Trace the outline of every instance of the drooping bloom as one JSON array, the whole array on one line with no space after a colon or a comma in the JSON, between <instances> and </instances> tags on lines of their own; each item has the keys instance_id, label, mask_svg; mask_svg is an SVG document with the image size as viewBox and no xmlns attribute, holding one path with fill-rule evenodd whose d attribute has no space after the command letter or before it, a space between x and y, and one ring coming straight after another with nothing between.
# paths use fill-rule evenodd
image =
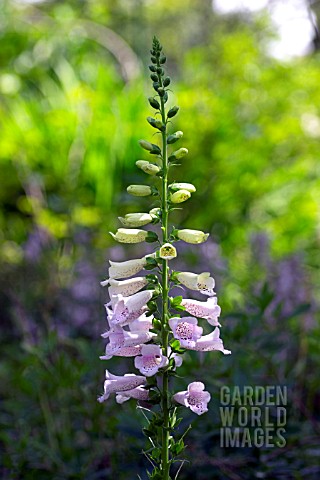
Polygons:
<instances>
[{"instance_id":1,"label":"drooping bloom","mask_svg":"<svg viewBox=\"0 0 320 480\"><path fill-rule=\"evenodd\" d=\"M181 318L177 317L174 317L169 320L169 324L173 332L174 337L180 341L181 347L186 348L193 348L196 346L196 342L201 336L203 331L202 327L198 327L198 320L193 317L185 317Z\"/></svg>"},{"instance_id":2,"label":"drooping bloom","mask_svg":"<svg viewBox=\"0 0 320 480\"><path fill-rule=\"evenodd\" d=\"M217 297L209 297L206 302L203 302L191 299L182 299L181 304L189 314L193 315L193 316L207 319L208 323L214 326L219 326L218 317L220 316L221 310L220 306L217 303Z\"/></svg>"},{"instance_id":3,"label":"drooping bloom","mask_svg":"<svg viewBox=\"0 0 320 480\"><path fill-rule=\"evenodd\" d=\"M147 263L146 256L139 259L134 259L122 262L114 262L109 260L110 265L109 270L109 277L115 279L127 278L132 276L140 272L144 267Z\"/></svg>"},{"instance_id":4,"label":"drooping bloom","mask_svg":"<svg viewBox=\"0 0 320 480\"><path fill-rule=\"evenodd\" d=\"M109 232L115 240L121 243L139 243L144 242L148 234L148 232L144 230L136 229L131 229L119 228L115 235L111 232Z\"/></svg>"},{"instance_id":5,"label":"drooping bloom","mask_svg":"<svg viewBox=\"0 0 320 480\"><path fill-rule=\"evenodd\" d=\"M188 390L179 392L174 395L173 398L176 402L189 408L198 415L200 415L208 411L207 405L211 398L210 394L204 390L206 388L202 382L193 382L188 385Z\"/></svg>"},{"instance_id":6,"label":"drooping bloom","mask_svg":"<svg viewBox=\"0 0 320 480\"><path fill-rule=\"evenodd\" d=\"M100 403L109 398L110 394L113 393L123 392L131 390L146 383L146 377L142 376L138 376L134 374L126 374L123 376L117 376L112 374L106 369L106 379L104 383L104 394L97 399Z\"/></svg>"},{"instance_id":7,"label":"drooping bloom","mask_svg":"<svg viewBox=\"0 0 320 480\"><path fill-rule=\"evenodd\" d=\"M151 299L153 295L153 290L147 290L145 291L139 292L127 297L123 297L122 295L114 295L111 297L112 313L111 324L114 325L124 326L135 320L143 314L147 309L147 304ZM108 303L107 307L110 305Z\"/></svg>"},{"instance_id":8,"label":"drooping bloom","mask_svg":"<svg viewBox=\"0 0 320 480\"><path fill-rule=\"evenodd\" d=\"M136 161L137 168L139 168L146 173L150 175L155 175L160 171L160 167L147 161L141 160Z\"/></svg>"},{"instance_id":9,"label":"drooping bloom","mask_svg":"<svg viewBox=\"0 0 320 480\"><path fill-rule=\"evenodd\" d=\"M134 389L119 393L116 394L116 399L117 403L121 404L128 400L132 398L137 400L146 401L149 399L149 391L140 386L136 388L134 388Z\"/></svg>"},{"instance_id":10,"label":"drooping bloom","mask_svg":"<svg viewBox=\"0 0 320 480\"><path fill-rule=\"evenodd\" d=\"M169 188L179 190L186 190L192 193L196 192L196 188L193 184L189 183L178 183L176 182L169 185Z\"/></svg>"},{"instance_id":11,"label":"drooping bloom","mask_svg":"<svg viewBox=\"0 0 320 480\"><path fill-rule=\"evenodd\" d=\"M118 218L122 224L126 227L140 227L146 225L151 222L152 222L152 217L150 214L146 213L131 213L127 214L123 217L118 217Z\"/></svg>"},{"instance_id":12,"label":"drooping bloom","mask_svg":"<svg viewBox=\"0 0 320 480\"><path fill-rule=\"evenodd\" d=\"M148 196L152 194L152 190L150 186L144 185L131 185L127 187L127 192L132 195L135 196Z\"/></svg>"},{"instance_id":13,"label":"drooping bloom","mask_svg":"<svg viewBox=\"0 0 320 480\"><path fill-rule=\"evenodd\" d=\"M220 351L226 355L231 354L231 351L224 348L223 342L220 336L220 330L216 327L213 332L207 335L201 337L196 341L196 345L194 347L190 347L190 349L197 351L207 352L212 351Z\"/></svg>"},{"instance_id":14,"label":"drooping bloom","mask_svg":"<svg viewBox=\"0 0 320 480\"><path fill-rule=\"evenodd\" d=\"M166 244L162 245L159 251L159 257L163 259L170 260L174 258L176 258L177 254L176 248L171 244L169 243L164 243Z\"/></svg>"},{"instance_id":15,"label":"drooping bloom","mask_svg":"<svg viewBox=\"0 0 320 480\"><path fill-rule=\"evenodd\" d=\"M126 331L119 327L112 327L111 329L103 334L102 335L103 338L109 337L109 342L106 347L105 355L100 357L100 359L109 359L115 356L130 357L142 354L141 353L141 345L151 340L157 334L147 331L140 331L136 332Z\"/></svg>"},{"instance_id":16,"label":"drooping bloom","mask_svg":"<svg viewBox=\"0 0 320 480\"><path fill-rule=\"evenodd\" d=\"M135 359L135 367L140 370L141 373L147 377L155 375L159 369L167 365L168 363L168 358L162 354L161 349L159 345L142 345L141 352L141 356L137 356Z\"/></svg>"},{"instance_id":17,"label":"drooping bloom","mask_svg":"<svg viewBox=\"0 0 320 480\"><path fill-rule=\"evenodd\" d=\"M135 277L135 278L119 281L111 278L99 283L103 286L110 285L109 290L109 294L111 298L113 294L116 295L120 294L125 297L129 296L134 294L146 286L148 282L146 277Z\"/></svg>"},{"instance_id":18,"label":"drooping bloom","mask_svg":"<svg viewBox=\"0 0 320 480\"><path fill-rule=\"evenodd\" d=\"M200 274L197 274L189 272L181 272L177 274L177 278L180 282L182 284L191 290L195 290L199 291L203 294L210 296L214 296L216 294L213 290L215 283L213 278L211 277L209 272L204 272Z\"/></svg>"},{"instance_id":19,"label":"drooping bloom","mask_svg":"<svg viewBox=\"0 0 320 480\"><path fill-rule=\"evenodd\" d=\"M187 243L194 244L199 244L205 242L209 236L209 234L198 230L186 229L182 229L177 232L177 235L180 240L182 240Z\"/></svg>"},{"instance_id":20,"label":"drooping bloom","mask_svg":"<svg viewBox=\"0 0 320 480\"><path fill-rule=\"evenodd\" d=\"M182 189L175 192L170 195L170 201L173 203L180 203L184 202L190 198L191 197L191 193L188 190Z\"/></svg>"},{"instance_id":21,"label":"drooping bloom","mask_svg":"<svg viewBox=\"0 0 320 480\"><path fill-rule=\"evenodd\" d=\"M152 322L154 317L151 315L148 316L144 313L136 319L129 323L128 328L129 326L130 331L134 332L143 331L149 331L152 327Z\"/></svg>"}]
</instances>

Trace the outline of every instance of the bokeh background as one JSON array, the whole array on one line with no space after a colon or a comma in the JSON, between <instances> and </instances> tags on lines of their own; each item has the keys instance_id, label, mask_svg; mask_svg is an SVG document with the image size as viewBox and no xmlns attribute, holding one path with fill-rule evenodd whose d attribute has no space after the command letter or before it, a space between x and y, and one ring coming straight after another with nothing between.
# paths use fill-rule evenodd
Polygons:
<instances>
[{"instance_id":1,"label":"bokeh background","mask_svg":"<svg viewBox=\"0 0 320 480\"><path fill-rule=\"evenodd\" d=\"M182 145L190 149L174 179L194 182L198 191L184 209L171 215L174 225L210 231L210 241L199 247L178 246L179 256L174 268L213 272L222 309L223 339L234 354L227 358L219 354L189 355L182 369L181 387L198 377L212 394L211 412L199 418L184 410L184 425L193 424L188 440L188 458L193 461L182 470L181 479L316 479L320 478L319 305L319 232L320 44L318 32L319 2L278 1L140 0L105 0L16 2L0 0L1 69L0 76L0 155L1 175L0 202L1 316L0 417L1 479L114 479L145 478L146 463L141 451L145 442L140 430L142 418L132 401L120 407L112 399L102 406L95 401L101 390L106 364L98 359L104 347L100 334L106 326L103 304L107 298L98 283L107 275L107 259L124 260L145 252L116 246L107 232L118 227L117 216L132 211L143 211L149 204L143 199L134 202L124 191L128 183L143 183L146 179L135 167L135 160L147 157L138 146L138 138L151 139L154 132L144 119L151 112L146 99L152 92L147 70L150 41L155 33L164 45L174 91L169 104L179 103L181 109L173 128L185 131ZM289 389L288 417L285 448L219 448L219 389L221 385L286 385ZM116 374L132 370L131 360L111 359L107 367Z\"/></svg>"}]
</instances>

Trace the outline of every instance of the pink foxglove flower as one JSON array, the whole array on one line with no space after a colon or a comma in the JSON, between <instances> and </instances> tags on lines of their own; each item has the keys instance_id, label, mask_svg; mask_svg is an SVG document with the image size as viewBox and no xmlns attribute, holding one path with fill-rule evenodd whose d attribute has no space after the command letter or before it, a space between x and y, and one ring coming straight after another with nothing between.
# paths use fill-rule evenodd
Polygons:
<instances>
[{"instance_id":1,"label":"pink foxglove flower","mask_svg":"<svg viewBox=\"0 0 320 480\"><path fill-rule=\"evenodd\" d=\"M198 319L191 317L186 317L182 318L174 317L169 320L169 324L173 332L174 337L180 341L181 347L186 348L193 348L196 346L196 342L201 336L203 331L202 327L198 327Z\"/></svg>"},{"instance_id":2,"label":"pink foxglove flower","mask_svg":"<svg viewBox=\"0 0 320 480\"><path fill-rule=\"evenodd\" d=\"M197 274L189 272L181 272L177 274L177 278L181 284L192 290L196 290L201 292L201 293L209 296L213 296L216 294L213 290L215 283L213 278L211 277L209 272L204 272L200 274Z\"/></svg>"},{"instance_id":3,"label":"pink foxglove flower","mask_svg":"<svg viewBox=\"0 0 320 480\"><path fill-rule=\"evenodd\" d=\"M143 376L138 376L134 374L126 374L123 376L117 376L112 374L106 369L106 379L104 383L104 394L98 398L99 403L109 398L110 394L113 393L123 392L134 389L139 386L146 384L146 378Z\"/></svg>"},{"instance_id":4,"label":"pink foxglove flower","mask_svg":"<svg viewBox=\"0 0 320 480\"><path fill-rule=\"evenodd\" d=\"M130 322L128 326L130 331L136 332L141 331L149 331L152 327L152 321L154 317L152 315L148 316L144 313L136 319L131 322Z\"/></svg>"},{"instance_id":5,"label":"pink foxglove flower","mask_svg":"<svg viewBox=\"0 0 320 480\"><path fill-rule=\"evenodd\" d=\"M219 328L215 328L214 331L207 335L200 337L197 341L195 347L190 348L193 350L206 352L213 351L220 351L225 354L231 354L231 351L229 350L224 349L224 346L222 341L220 337L220 332Z\"/></svg>"},{"instance_id":6,"label":"pink foxglove flower","mask_svg":"<svg viewBox=\"0 0 320 480\"><path fill-rule=\"evenodd\" d=\"M149 391L140 386L136 388L134 388L134 389L119 393L117 393L116 398L117 403L121 404L128 400L132 398L137 400L146 401L149 399Z\"/></svg>"},{"instance_id":7,"label":"pink foxglove flower","mask_svg":"<svg viewBox=\"0 0 320 480\"><path fill-rule=\"evenodd\" d=\"M200 415L208 411L207 405L211 398L209 392L204 391L205 385L201 382L193 382L188 385L188 390L179 392L172 397L176 402L189 408L198 415Z\"/></svg>"},{"instance_id":8,"label":"pink foxglove flower","mask_svg":"<svg viewBox=\"0 0 320 480\"><path fill-rule=\"evenodd\" d=\"M133 278L120 281L111 278L99 283L103 286L110 285L109 290L110 299L114 295L122 294L125 297L132 295L140 290L146 286L148 282L145 277L137 277Z\"/></svg>"},{"instance_id":9,"label":"pink foxglove flower","mask_svg":"<svg viewBox=\"0 0 320 480\"><path fill-rule=\"evenodd\" d=\"M186 311L190 314L194 316L199 318L203 318L207 319L208 323L214 326L219 326L218 317L220 316L221 310L220 306L218 306L217 301L217 297L209 297L206 302L203 302L191 299L182 299L181 306L185 307Z\"/></svg>"},{"instance_id":10,"label":"pink foxglove flower","mask_svg":"<svg viewBox=\"0 0 320 480\"><path fill-rule=\"evenodd\" d=\"M146 256L139 259L134 259L122 262L114 262L109 260L110 265L108 274L110 278L117 279L128 278L140 272L144 268L147 263Z\"/></svg>"},{"instance_id":11,"label":"pink foxglove flower","mask_svg":"<svg viewBox=\"0 0 320 480\"><path fill-rule=\"evenodd\" d=\"M109 337L109 343L107 344L105 354L101 359L108 359L113 357L111 356L117 356L130 357L138 355L141 353L141 345L151 340L156 334L148 331L130 332L124 330L120 327L115 327L114 329L101 335L105 338Z\"/></svg>"},{"instance_id":12,"label":"pink foxglove flower","mask_svg":"<svg viewBox=\"0 0 320 480\"><path fill-rule=\"evenodd\" d=\"M141 356L137 356L135 359L135 367L140 370L141 373L148 377L156 374L160 368L165 367L168 363L168 358L162 355L161 349L159 345L142 345L141 352Z\"/></svg>"},{"instance_id":13,"label":"pink foxglove flower","mask_svg":"<svg viewBox=\"0 0 320 480\"><path fill-rule=\"evenodd\" d=\"M147 304L151 299L153 295L153 290L146 290L135 294L128 297L124 297L121 295L113 295L111 299L111 304L113 308L113 312L111 322L114 325L118 325L123 326L128 324L132 321L135 320L145 312L147 308Z\"/></svg>"}]
</instances>

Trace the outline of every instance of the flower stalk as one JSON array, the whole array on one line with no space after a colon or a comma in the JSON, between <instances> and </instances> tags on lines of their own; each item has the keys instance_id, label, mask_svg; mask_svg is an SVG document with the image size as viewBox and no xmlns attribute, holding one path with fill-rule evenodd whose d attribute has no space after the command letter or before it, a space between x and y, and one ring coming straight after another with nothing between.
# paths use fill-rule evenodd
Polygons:
<instances>
[{"instance_id":1,"label":"flower stalk","mask_svg":"<svg viewBox=\"0 0 320 480\"><path fill-rule=\"evenodd\" d=\"M109 278L101 282L102 286L108 286L110 301L106 306L108 329L101 335L109 341L102 359L107 360L113 357L134 357L134 365L141 375L133 373L117 376L107 370L103 394L98 398L101 403L115 393L116 401L121 404L131 399L144 402L144 412L148 411L147 426L143 431L152 446L145 454L152 466L152 471L147 471L149 480L171 480L176 461L181 462L181 455L184 449L184 438L190 427L182 434L177 430L181 419L177 417L178 408L185 406L198 415L205 413L211 397L202 382L197 380L189 384L186 390L174 393L169 390L177 368L182 364L182 354L187 350L207 352L219 351L225 354L232 353L224 348L220 335L220 324L218 320L221 311L214 293L214 280L209 273L176 272L169 268L169 261L173 261L177 255L177 249L173 244L180 241L195 244L205 243L209 234L198 230L169 228L169 214L176 204L188 200L196 190L195 185L183 181L169 184L170 169L189 152L183 147L168 153L168 148L183 137L181 130L174 133L168 132L168 125L179 110L178 105L167 109L169 77L165 76L164 67L166 61L160 42L154 37L151 52L150 75L156 95L148 98L150 106L156 110L155 118L148 116L147 121L152 128L156 129L161 138L160 146L145 140L139 140L140 146L154 158L154 163L140 159L135 164L157 185L130 185L126 191L134 197L154 196L159 200L158 206L147 213L130 213L118 218L126 228L119 228L112 238L121 243L156 243L156 248L153 253L141 258L122 262L110 262ZM170 296L170 285L179 285L192 291L197 291L209 297L207 302ZM151 223L161 225L161 240L156 232L139 229ZM216 328L208 334L203 336L203 322ZM143 270L150 271L148 275L131 278Z\"/></svg>"}]
</instances>

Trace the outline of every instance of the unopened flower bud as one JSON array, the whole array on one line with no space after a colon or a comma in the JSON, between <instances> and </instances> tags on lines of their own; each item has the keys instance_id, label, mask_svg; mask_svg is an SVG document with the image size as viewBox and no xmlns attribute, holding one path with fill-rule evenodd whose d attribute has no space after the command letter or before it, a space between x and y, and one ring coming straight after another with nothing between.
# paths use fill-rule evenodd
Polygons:
<instances>
[{"instance_id":1,"label":"unopened flower bud","mask_svg":"<svg viewBox=\"0 0 320 480\"><path fill-rule=\"evenodd\" d=\"M162 122L161 120L157 119L154 118L149 116L147 119L148 122L151 126L160 130L163 131L165 130L165 126Z\"/></svg>"},{"instance_id":2,"label":"unopened flower bud","mask_svg":"<svg viewBox=\"0 0 320 480\"><path fill-rule=\"evenodd\" d=\"M153 56L151 56L151 62L154 64L158 63L157 62L157 58Z\"/></svg>"},{"instance_id":3,"label":"unopened flower bud","mask_svg":"<svg viewBox=\"0 0 320 480\"><path fill-rule=\"evenodd\" d=\"M160 248L159 253L159 257L163 259L170 260L176 257L177 256L177 252L175 247L169 243L166 243Z\"/></svg>"},{"instance_id":4,"label":"unopened flower bud","mask_svg":"<svg viewBox=\"0 0 320 480\"><path fill-rule=\"evenodd\" d=\"M159 64L164 64L166 62L166 58L163 54L163 56L161 56L159 62L161 63Z\"/></svg>"},{"instance_id":5,"label":"unopened flower bud","mask_svg":"<svg viewBox=\"0 0 320 480\"><path fill-rule=\"evenodd\" d=\"M183 137L183 133L182 131L178 131L172 134L167 137L167 144L172 144L176 142Z\"/></svg>"},{"instance_id":6,"label":"unopened flower bud","mask_svg":"<svg viewBox=\"0 0 320 480\"><path fill-rule=\"evenodd\" d=\"M165 87L169 86L169 85L171 81L170 77L166 77L163 81L163 86Z\"/></svg>"},{"instance_id":7,"label":"unopened flower bud","mask_svg":"<svg viewBox=\"0 0 320 480\"><path fill-rule=\"evenodd\" d=\"M144 171L146 173L150 175L155 175L160 171L160 167L151 163L147 161L142 160L138 160L136 163L137 167Z\"/></svg>"},{"instance_id":8,"label":"unopened flower bud","mask_svg":"<svg viewBox=\"0 0 320 480\"><path fill-rule=\"evenodd\" d=\"M171 108L170 109L167 114L167 117L170 118L174 117L178 112L179 111L179 107L178 106L174 106Z\"/></svg>"},{"instance_id":9,"label":"unopened flower bud","mask_svg":"<svg viewBox=\"0 0 320 480\"><path fill-rule=\"evenodd\" d=\"M146 238L148 234L148 232L143 230L135 229L127 229L121 228L117 230L116 234L110 233L115 240L121 243L139 243L145 241Z\"/></svg>"},{"instance_id":10,"label":"unopened flower bud","mask_svg":"<svg viewBox=\"0 0 320 480\"><path fill-rule=\"evenodd\" d=\"M152 154L160 155L161 153L161 149L156 145L144 140L139 140L139 145L144 149L148 151Z\"/></svg>"},{"instance_id":11,"label":"unopened flower bud","mask_svg":"<svg viewBox=\"0 0 320 480\"><path fill-rule=\"evenodd\" d=\"M155 82L159 81L158 80L158 75L156 73L152 73L150 76L151 79Z\"/></svg>"},{"instance_id":12,"label":"unopened flower bud","mask_svg":"<svg viewBox=\"0 0 320 480\"><path fill-rule=\"evenodd\" d=\"M131 213L127 214L123 217L118 217L122 224L127 227L140 227L145 225L151 222L153 218L150 214L146 213Z\"/></svg>"},{"instance_id":13,"label":"unopened flower bud","mask_svg":"<svg viewBox=\"0 0 320 480\"><path fill-rule=\"evenodd\" d=\"M160 105L158 101L154 98L153 97L149 97L148 99L149 103L152 107L156 109L160 109Z\"/></svg>"},{"instance_id":14,"label":"unopened flower bud","mask_svg":"<svg viewBox=\"0 0 320 480\"><path fill-rule=\"evenodd\" d=\"M169 185L170 188L176 190L186 190L192 193L196 192L196 189L194 185L190 183L171 183L173 184Z\"/></svg>"},{"instance_id":15,"label":"unopened flower bud","mask_svg":"<svg viewBox=\"0 0 320 480\"><path fill-rule=\"evenodd\" d=\"M187 243L194 244L199 244L205 242L209 236L209 234L198 230L184 229L182 230L178 230L177 235L180 240L182 240Z\"/></svg>"},{"instance_id":16,"label":"unopened flower bud","mask_svg":"<svg viewBox=\"0 0 320 480\"><path fill-rule=\"evenodd\" d=\"M163 87L159 87L157 90L158 93L160 97L163 97L165 93L165 91Z\"/></svg>"},{"instance_id":17,"label":"unopened flower bud","mask_svg":"<svg viewBox=\"0 0 320 480\"><path fill-rule=\"evenodd\" d=\"M152 191L150 186L144 185L131 185L127 187L127 192L132 195L135 196L148 196L152 194Z\"/></svg>"},{"instance_id":18,"label":"unopened flower bud","mask_svg":"<svg viewBox=\"0 0 320 480\"><path fill-rule=\"evenodd\" d=\"M154 73L155 73L157 69L154 65L150 65L149 68L150 71Z\"/></svg>"},{"instance_id":19,"label":"unopened flower bud","mask_svg":"<svg viewBox=\"0 0 320 480\"><path fill-rule=\"evenodd\" d=\"M184 148L180 148L180 149L172 153L169 158L170 162L172 160L179 159L183 157L188 154L188 149Z\"/></svg>"},{"instance_id":20,"label":"unopened flower bud","mask_svg":"<svg viewBox=\"0 0 320 480\"><path fill-rule=\"evenodd\" d=\"M170 201L173 203L181 203L187 200L191 197L191 193L187 190L185 190L181 189L183 190L179 190L170 195Z\"/></svg>"}]
</instances>

